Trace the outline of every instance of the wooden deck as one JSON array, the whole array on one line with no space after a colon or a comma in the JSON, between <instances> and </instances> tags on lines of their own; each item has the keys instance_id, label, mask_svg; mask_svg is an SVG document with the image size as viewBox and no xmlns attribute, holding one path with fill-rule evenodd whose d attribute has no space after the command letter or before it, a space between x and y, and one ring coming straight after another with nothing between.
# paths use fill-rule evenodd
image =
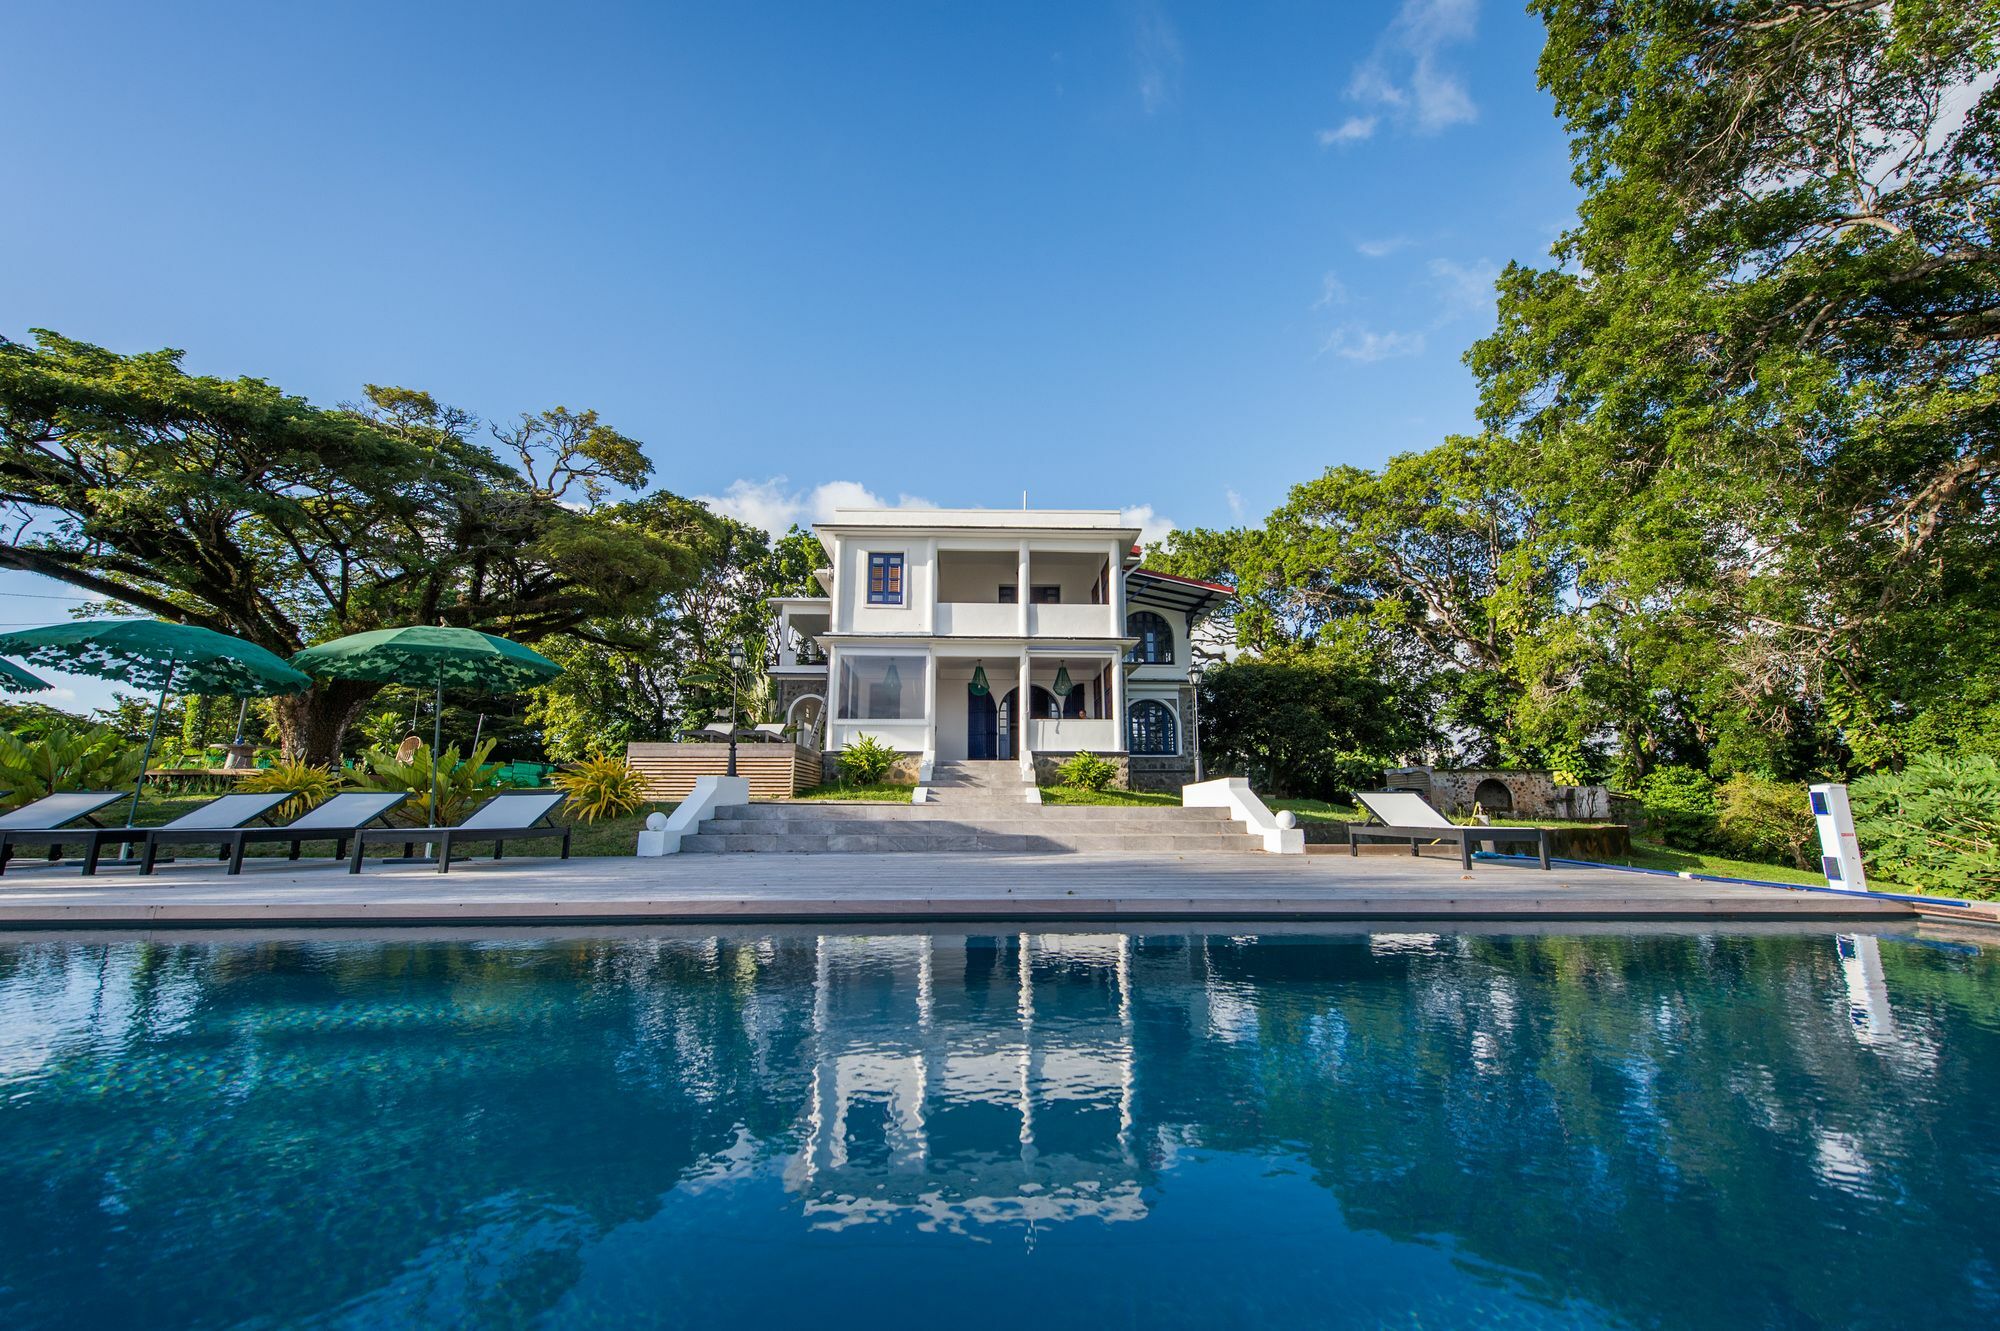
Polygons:
<instances>
[{"instance_id":1,"label":"wooden deck","mask_svg":"<svg viewBox=\"0 0 2000 1331\"><path fill-rule=\"evenodd\" d=\"M187 928L288 925L581 924L736 922L1219 921L1915 921L1908 903L1584 868L1538 868L1486 860L1463 872L1453 857L1397 853L1359 857L1007 855L735 855L468 862L441 876L428 867L372 865L358 877L323 863L302 869L285 860L250 861L241 877L229 878L207 861L173 865L146 879L116 868L86 880L72 867L15 864L0 881L0 928Z\"/></svg>"}]
</instances>

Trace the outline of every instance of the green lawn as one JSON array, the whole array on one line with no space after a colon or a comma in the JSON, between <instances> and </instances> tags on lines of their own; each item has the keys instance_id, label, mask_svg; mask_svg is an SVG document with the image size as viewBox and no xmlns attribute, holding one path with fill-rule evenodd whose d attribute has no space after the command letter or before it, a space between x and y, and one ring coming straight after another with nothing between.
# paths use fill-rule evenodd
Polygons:
<instances>
[{"instance_id":1,"label":"green lawn","mask_svg":"<svg viewBox=\"0 0 2000 1331\"><path fill-rule=\"evenodd\" d=\"M895 783L849 784L834 782L797 793L793 798L800 800L825 800L884 803L910 803L915 786Z\"/></svg>"},{"instance_id":2,"label":"green lawn","mask_svg":"<svg viewBox=\"0 0 2000 1331\"><path fill-rule=\"evenodd\" d=\"M1363 816L1358 808L1331 804L1320 800L1299 798L1295 799L1272 799L1265 802L1274 810L1292 810L1300 824L1313 823L1347 823L1364 821Z\"/></svg>"},{"instance_id":3,"label":"green lawn","mask_svg":"<svg viewBox=\"0 0 2000 1331\"><path fill-rule=\"evenodd\" d=\"M1049 805L1114 806L1179 806L1181 801L1177 792L1145 792L1114 789L1095 791L1080 787L1053 785L1040 787L1043 803Z\"/></svg>"}]
</instances>

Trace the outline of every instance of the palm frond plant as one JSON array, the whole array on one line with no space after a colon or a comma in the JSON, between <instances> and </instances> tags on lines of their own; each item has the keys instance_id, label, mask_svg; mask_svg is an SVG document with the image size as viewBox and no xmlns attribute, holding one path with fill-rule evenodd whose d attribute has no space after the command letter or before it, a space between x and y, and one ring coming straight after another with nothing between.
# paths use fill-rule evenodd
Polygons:
<instances>
[{"instance_id":1,"label":"palm frond plant","mask_svg":"<svg viewBox=\"0 0 2000 1331\"><path fill-rule=\"evenodd\" d=\"M623 816L635 811L646 802L643 775L623 757L597 755L569 765L552 776L551 783L567 795L566 807L585 823L593 823L602 818Z\"/></svg>"},{"instance_id":2,"label":"palm frond plant","mask_svg":"<svg viewBox=\"0 0 2000 1331\"><path fill-rule=\"evenodd\" d=\"M0 804L13 809L51 793L62 791L117 789L135 783L144 764L144 750L111 730L75 733L65 729L52 729L39 739L24 740L0 731L0 786L9 792Z\"/></svg>"},{"instance_id":3,"label":"palm frond plant","mask_svg":"<svg viewBox=\"0 0 2000 1331\"><path fill-rule=\"evenodd\" d=\"M456 745L445 746L434 773L430 746L419 744L409 760L400 762L395 751L381 746L366 750L353 778L360 789L405 792L411 797L391 815L399 823L412 826L449 826L459 821L482 796L500 790L502 767L487 761L496 742L485 741L464 758ZM433 781L438 792L437 809L432 808Z\"/></svg>"},{"instance_id":4,"label":"palm frond plant","mask_svg":"<svg viewBox=\"0 0 2000 1331\"><path fill-rule=\"evenodd\" d=\"M288 822L331 798L343 783L343 777L326 766L295 759L285 758L242 778L234 788L245 793L287 793L294 796L275 811L275 818Z\"/></svg>"}]
</instances>

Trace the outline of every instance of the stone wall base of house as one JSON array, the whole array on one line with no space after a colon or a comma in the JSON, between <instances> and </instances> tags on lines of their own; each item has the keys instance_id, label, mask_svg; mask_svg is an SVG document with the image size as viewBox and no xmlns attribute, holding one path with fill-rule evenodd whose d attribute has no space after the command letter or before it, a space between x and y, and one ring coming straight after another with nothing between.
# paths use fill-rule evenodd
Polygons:
<instances>
[{"instance_id":1,"label":"stone wall base of house","mask_svg":"<svg viewBox=\"0 0 2000 1331\"><path fill-rule=\"evenodd\" d=\"M1070 758L1074 756L1074 752L1044 752L1038 751L1033 754L1038 785L1049 785L1058 784L1057 769ZM1128 756L1122 753L1095 753L1096 756L1114 764L1118 770L1111 784L1118 788L1132 788L1129 783L1131 776Z\"/></svg>"},{"instance_id":2,"label":"stone wall base of house","mask_svg":"<svg viewBox=\"0 0 2000 1331\"><path fill-rule=\"evenodd\" d=\"M1129 758L1129 788L1136 791L1177 792L1184 786L1194 781L1194 764L1191 756L1133 756Z\"/></svg>"}]
</instances>

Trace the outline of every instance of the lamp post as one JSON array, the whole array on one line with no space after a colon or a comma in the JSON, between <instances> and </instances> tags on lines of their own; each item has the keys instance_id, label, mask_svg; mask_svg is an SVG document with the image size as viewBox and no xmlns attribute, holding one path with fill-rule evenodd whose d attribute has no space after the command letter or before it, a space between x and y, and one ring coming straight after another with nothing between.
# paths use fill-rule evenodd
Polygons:
<instances>
[{"instance_id":1,"label":"lamp post","mask_svg":"<svg viewBox=\"0 0 2000 1331\"><path fill-rule=\"evenodd\" d=\"M729 657L732 685L732 707L730 716L729 745L727 768L727 776L733 778L738 775L737 756L740 685L740 676L745 664L745 657L740 644L731 646Z\"/></svg>"},{"instance_id":2,"label":"lamp post","mask_svg":"<svg viewBox=\"0 0 2000 1331\"><path fill-rule=\"evenodd\" d=\"M1189 740L1192 747L1194 779L1197 784L1204 780L1200 747L1199 719L1199 688L1200 666L1198 661L1190 661L1187 676L1191 691L1191 721Z\"/></svg>"}]
</instances>

